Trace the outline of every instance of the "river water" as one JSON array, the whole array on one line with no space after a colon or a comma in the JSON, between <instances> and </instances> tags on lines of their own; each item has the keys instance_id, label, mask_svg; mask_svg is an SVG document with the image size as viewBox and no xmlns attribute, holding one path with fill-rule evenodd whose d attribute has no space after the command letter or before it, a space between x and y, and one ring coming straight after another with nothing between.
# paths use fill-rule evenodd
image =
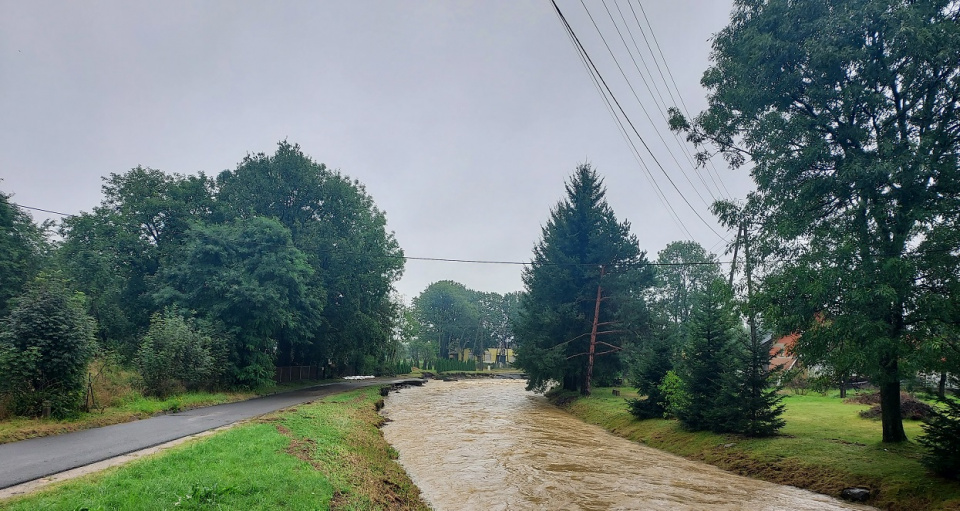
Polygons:
<instances>
[{"instance_id":1,"label":"river water","mask_svg":"<svg viewBox=\"0 0 960 511\"><path fill-rule=\"evenodd\" d=\"M870 509L792 487L772 484L734 475L705 464L687 460L615 436L598 427L584 423L550 404L541 396L525 391L523 382L506 380L468 380L455 382L432 381L422 387L404 389L390 394L381 413L389 420L382 430L387 441L399 451L399 461L435 511L550 510L768 510L831 510Z\"/></svg>"}]
</instances>

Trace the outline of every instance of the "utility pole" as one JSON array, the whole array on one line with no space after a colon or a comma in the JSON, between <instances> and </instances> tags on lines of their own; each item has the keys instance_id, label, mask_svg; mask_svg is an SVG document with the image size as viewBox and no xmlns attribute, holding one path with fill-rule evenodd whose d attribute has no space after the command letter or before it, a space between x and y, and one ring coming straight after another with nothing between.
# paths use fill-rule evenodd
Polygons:
<instances>
[{"instance_id":1,"label":"utility pole","mask_svg":"<svg viewBox=\"0 0 960 511\"><path fill-rule=\"evenodd\" d=\"M744 226L742 220L738 227L738 229L734 244L733 258L731 263L731 267L728 285L732 288L733 283L733 279L735 272L739 245L741 241L741 234L743 231Z\"/></svg>"},{"instance_id":2,"label":"utility pole","mask_svg":"<svg viewBox=\"0 0 960 511\"><path fill-rule=\"evenodd\" d=\"M588 363L586 379L585 383L584 394L589 396L591 392L592 378L596 349L600 309L600 305L602 298L602 279L605 273L605 268L602 264L600 267L600 280L597 287L597 292L594 315L591 332L588 356Z\"/></svg>"}]
</instances>

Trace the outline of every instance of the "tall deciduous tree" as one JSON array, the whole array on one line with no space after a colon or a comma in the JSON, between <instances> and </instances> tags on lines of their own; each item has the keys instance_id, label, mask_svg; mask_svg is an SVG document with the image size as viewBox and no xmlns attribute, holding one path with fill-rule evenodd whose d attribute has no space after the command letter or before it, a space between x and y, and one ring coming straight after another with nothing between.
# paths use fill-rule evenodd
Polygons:
<instances>
[{"instance_id":1,"label":"tall deciduous tree","mask_svg":"<svg viewBox=\"0 0 960 511\"><path fill-rule=\"evenodd\" d=\"M89 297L90 312L98 321L101 340L131 357L136 350L139 334L146 330L151 316L156 309L152 296L155 290L155 276L161 266L177 256L191 223L208 221L214 214L215 204L212 194L212 181L202 174L197 176L169 175L158 170L138 166L123 174L112 173L104 179L102 203L91 212L66 218L61 226L62 242L57 252L58 263L75 285Z\"/></svg>"},{"instance_id":2,"label":"tall deciduous tree","mask_svg":"<svg viewBox=\"0 0 960 511\"><path fill-rule=\"evenodd\" d=\"M471 347L479 329L479 312L474 299L476 292L457 282L447 280L433 283L414 299L413 306L420 323L420 337L436 342L439 358L445 359L458 356L462 349Z\"/></svg>"},{"instance_id":3,"label":"tall deciduous tree","mask_svg":"<svg viewBox=\"0 0 960 511\"><path fill-rule=\"evenodd\" d=\"M19 294L40 269L47 250L47 244L43 231L34 223L29 215L19 207L10 202L10 196L0 192L0 317L8 311L8 301Z\"/></svg>"},{"instance_id":4,"label":"tall deciduous tree","mask_svg":"<svg viewBox=\"0 0 960 511\"><path fill-rule=\"evenodd\" d=\"M529 374L528 387L542 392L552 381L560 382L564 389L590 393L591 372L609 381L622 369L620 355L622 340L638 325L628 323L625 318L643 307L642 289L652 282L652 273L627 222L618 222L606 200L602 179L587 165L580 165L566 184L566 197L555 206L535 248L532 264L523 271L523 280L526 292L522 298L520 313L514 327L518 345L516 363Z\"/></svg>"},{"instance_id":5,"label":"tall deciduous tree","mask_svg":"<svg viewBox=\"0 0 960 511\"><path fill-rule=\"evenodd\" d=\"M303 253L294 247L288 230L275 220L266 218L238 219L223 225L198 226L189 231L176 263L165 266L159 275L163 285L154 296L158 303L176 305L195 312L218 324L234 339L231 351L232 375L235 384L250 387L257 386L272 378L276 353L282 347L278 341L283 334L288 342L287 348L308 342L319 319L322 303L309 293L305 283L313 273Z\"/></svg>"},{"instance_id":6,"label":"tall deciduous tree","mask_svg":"<svg viewBox=\"0 0 960 511\"><path fill-rule=\"evenodd\" d=\"M217 178L218 198L228 215L243 218L263 217L274 218L289 230L294 245L306 255L308 263L315 271L307 282L308 292L324 303L321 325L315 330L313 342L291 350L281 349L281 363L335 363L340 371L373 371L376 367L361 367L385 363L398 310L390 297L393 283L402 275L403 254L392 233L386 230L386 216L376 206L362 184L326 167L305 155L297 145L282 141L273 156L261 153L246 157L235 170L222 172ZM281 346L288 345L282 335Z\"/></svg>"},{"instance_id":7,"label":"tall deciduous tree","mask_svg":"<svg viewBox=\"0 0 960 511\"><path fill-rule=\"evenodd\" d=\"M815 360L844 340L845 348L862 354L860 372L873 375L881 390L883 441L898 442L906 439L900 415L899 391L904 365L915 353L925 323L940 321L941 312L926 305L932 288L924 271L936 256L955 268L960 246L947 232L956 229L960 200L960 108L960 6L952 0L818 0L809 2L736 0L730 25L714 37L713 63L703 77L711 105L691 124L674 114L673 127L689 130L693 142L714 144L736 166L749 163L757 188L747 202L760 229L757 251L783 261L765 269L777 279L768 281L766 315L784 329L804 332L796 348Z\"/></svg>"},{"instance_id":8,"label":"tall deciduous tree","mask_svg":"<svg viewBox=\"0 0 960 511\"><path fill-rule=\"evenodd\" d=\"M705 290L715 279L720 277L720 267L715 255L707 251L696 241L676 241L669 244L657 254L656 283L653 289L654 298L652 306L659 308L668 320L678 325L682 325L688 320L697 296Z\"/></svg>"}]
</instances>

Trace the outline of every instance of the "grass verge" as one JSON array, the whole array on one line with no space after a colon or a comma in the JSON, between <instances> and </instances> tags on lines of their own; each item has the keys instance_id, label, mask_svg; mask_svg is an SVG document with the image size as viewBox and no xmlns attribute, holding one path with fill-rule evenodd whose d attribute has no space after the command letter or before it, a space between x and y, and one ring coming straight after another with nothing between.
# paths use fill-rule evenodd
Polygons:
<instances>
[{"instance_id":1,"label":"grass verge","mask_svg":"<svg viewBox=\"0 0 960 511\"><path fill-rule=\"evenodd\" d=\"M0 421L0 444L23 440L30 438L54 435L137 420L165 413L177 412L196 408L245 400L260 396L317 385L318 381L291 383L267 386L254 391L240 392L196 392L183 394L163 399L142 396L139 392L133 391L128 394L115 405L106 407L102 410L79 414L75 417L64 420L15 417Z\"/></svg>"},{"instance_id":2,"label":"grass verge","mask_svg":"<svg viewBox=\"0 0 960 511\"><path fill-rule=\"evenodd\" d=\"M621 396L613 396L610 389L598 389L588 398L560 394L553 396L553 400L579 419L601 426L620 436L691 459L705 462L739 474L835 496L844 488L859 486L872 489L869 505L896 511L941 510L960 510L960 483L932 476L919 462L923 449L913 441L895 445L881 444L881 422L859 418L858 413L869 406L843 403L837 396L790 395L784 398L786 426L776 438L754 439L731 435L684 431L676 421L663 419L637 420L627 411L625 399L636 396L624 390ZM918 421L904 421L909 439L915 439L922 431Z\"/></svg>"},{"instance_id":3,"label":"grass verge","mask_svg":"<svg viewBox=\"0 0 960 511\"><path fill-rule=\"evenodd\" d=\"M46 510L233 509L350 510L429 510L419 496L419 491L394 460L397 454L383 439L379 429L383 419L375 411L382 403L377 386L328 397L318 402L264 417L258 420L126 465L52 487L37 494L0 503L0 510Z\"/></svg>"}]
</instances>

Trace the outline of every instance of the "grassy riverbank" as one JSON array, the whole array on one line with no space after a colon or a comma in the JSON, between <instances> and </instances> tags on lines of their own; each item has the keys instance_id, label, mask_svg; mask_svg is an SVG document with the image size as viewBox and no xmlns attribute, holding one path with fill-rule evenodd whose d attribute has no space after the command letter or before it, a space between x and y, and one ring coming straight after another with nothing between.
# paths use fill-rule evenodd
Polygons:
<instances>
[{"instance_id":1,"label":"grassy riverbank","mask_svg":"<svg viewBox=\"0 0 960 511\"><path fill-rule=\"evenodd\" d=\"M148 458L56 486L31 496L0 503L0 509L11 510L187 509L398 510L429 510L419 497L419 491L393 459L397 454L383 439L378 428L383 420L375 411L381 400L378 386L328 397L318 402L268 416L203 439L199 439Z\"/></svg>"},{"instance_id":2,"label":"grassy riverbank","mask_svg":"<svg viewBox=\"0 0 960 511\"><path fill-rule=\"evenodd\" d=\"M657 419L638 421L627 410L624 396L613 396L610 389L598 389L592 397L554 396L570 413L587 422L599 425L620 436L691 459L703 461L743 475L802 488L837 497L842 489L855 486L869 487L873 493L868 504L881 508L900 511L935 510L960 510L960 484L931 476L919 462L922 449L914 442L898 445L881 444L881 423L860 418L857 413L867 406L843 403L838 397L813 395L786 397L785 426L777 438L755 439L702 432L693 433L682 430L676 421ZM922 432L917 421L906 421L905 426L908 436L913 440Z\"/></svg>"},{"instance_id":3,"label":"grassy riverbank","mask_svg":"<svg viewBox=\"0 0 960 511\"><path fill-rule=\"evenodd\" d=\"M174 396L164 399L143 396L140 392L126 387L111 400L113 404L102 409L84 413L79 413L74 417L64 420L17 417L13 417L0 421L0 444L32 438L61 434L69 432L127 422L165 413L245 400L260 396L278 393L316 385L317 381L270 385L253 391L239 392L192 392Z\"/></svg>"}]
</instances>

